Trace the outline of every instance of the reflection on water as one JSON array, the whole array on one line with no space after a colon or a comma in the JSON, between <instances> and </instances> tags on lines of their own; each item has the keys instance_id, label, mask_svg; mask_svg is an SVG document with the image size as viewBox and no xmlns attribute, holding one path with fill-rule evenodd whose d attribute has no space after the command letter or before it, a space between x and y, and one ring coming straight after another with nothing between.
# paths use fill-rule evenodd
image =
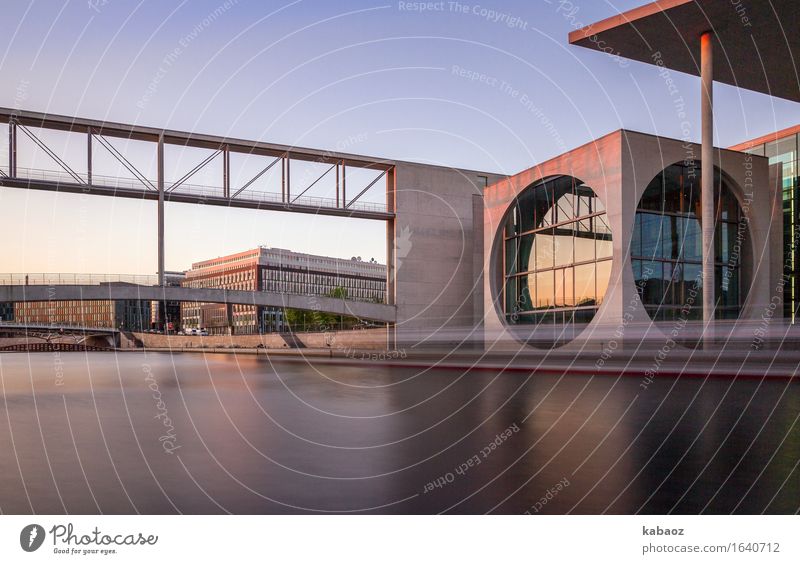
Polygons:
<instances>
[{"instance_id":1,"label":"reflection on water","mask_svg":"<svg viewBox=\"0 0 800 564\"><path fill-rule=\"evenodd\" d=\"M3 400L0 405L0 507L2 513L282 513L287 512L498 513L663 513L796 512L800 504L800 439L796 424L800 408L798 385L784 381L658 380L643 390L637 378L598 378L478 371L397 369L365 361L344 365L319 364L231 355L114 353L0 354Z\"/></svg>"}]
</instances>

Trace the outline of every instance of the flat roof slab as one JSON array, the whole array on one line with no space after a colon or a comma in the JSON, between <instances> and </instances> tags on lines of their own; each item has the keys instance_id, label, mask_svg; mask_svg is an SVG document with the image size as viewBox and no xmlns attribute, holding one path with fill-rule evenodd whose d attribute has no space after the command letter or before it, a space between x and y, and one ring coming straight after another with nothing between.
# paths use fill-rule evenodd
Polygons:
<instances>
[{"instance_id":1,"label":"flat roof slab","mask_svg":"<svg viewBox=\"0 0 800 564\"><path fill-rule=\"evenodd\" d=\"M570 33L569 40L571 44L650 64L662 65L670 69L700 76L700 35L708 30L715 33L714 68L714 81L794 101L800 101L800 0L660 0L611 17Z\"/></svg>"}]
</instances>

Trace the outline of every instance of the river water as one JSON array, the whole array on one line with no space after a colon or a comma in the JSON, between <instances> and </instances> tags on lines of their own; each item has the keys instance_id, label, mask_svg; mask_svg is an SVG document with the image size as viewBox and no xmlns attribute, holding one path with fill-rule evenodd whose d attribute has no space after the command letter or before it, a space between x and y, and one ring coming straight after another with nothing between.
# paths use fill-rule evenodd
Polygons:
<instances>
[{"instance_id":1,"label":"river water","mask_svg":"<svg viewBox=\"0 0 800 564\"><path fill-rule=\"evenodd\" d=\"M310 512L460 513L795 513L800 507L800 386L787 381L660 378L643 388L639 378L492 371L387 367L368 360L355 360L347 365L219 354L111 353L0 353L0 512L5 513L287 513Z\"/></svg>"}]
</instances>

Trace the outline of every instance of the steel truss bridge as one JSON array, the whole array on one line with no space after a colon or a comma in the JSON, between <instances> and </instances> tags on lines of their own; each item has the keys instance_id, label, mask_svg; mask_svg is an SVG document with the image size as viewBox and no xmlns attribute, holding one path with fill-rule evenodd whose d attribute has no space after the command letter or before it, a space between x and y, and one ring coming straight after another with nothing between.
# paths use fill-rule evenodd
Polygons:
<instances>
[{"instance_id":1,"label":"steel truss bridge","mask_svg":"<svg viewBox=\"0 0 800 564\"><path fill-rule=\"evenodd\" d=\"M356 155L310 149L210 135L159 129L150 127L0 108L0 123L8 123L9 145L8 167L0 172L0 182L10 187L166 201L295 212L383 220L394 218L389 205L363 202L359 199L380 181L390 182L395 162ZM86 170L76 171L30 128L86 134ZM178 180L167 186L164 176L164 145L205 149L214 151ZM156 179L148 179L112 142L114 138L155 143L158 162ZM242 186L231 186L231 153L270 157L270 162ZM18 137L23 134L52 160L56 168L50 171L17 166ZM92 158L95 144L101 146L131 174L132 178L101 176L93 173ZM294 160L328 165L328 170L305 186L293 186L291 176L291 164ZM189 185L188 180L218 157L222 159L222 176L219 187ZM347 167L375 170L378 175L365 186L355 186L355 195L348 200ZM281 168L281 194L250 189L256 181L278 164ZM336 177L336 198L307 197L306 193L331 172Z\"/></svg>"},{"instance_id":2,"label":"steel truss bridge","mask_svg":"<svg viewBox=\"0 0 800 564\"><path fill-rule=\"evenodd\" d=\"M0 281L0 301L94 300L117 299L173 300L192 302L230 303L309 309L354 316L373 321L394 322L395 316L392 275L387 271L387 304L372 304L324 297L207 289L165 287L164 202L196 203L229 207L303 213L386 221L388 239L394 232L394 206L395 162L346 153L325 151L233 138L4 108L0 108L0 123L8 123L8 166L0 171L0 185L16 188L152 200L157 201L158 227L158 285L140 284L134 287L81 282L54 285L25 286L26 281ZM86 135L85 167L77 171L41 139L36 130L74 133ZM165 145L211 150L210 154L176 181L168 185L164 173ZM150 141L156 149L157 170L156 179L149 179L115 146L114 140ZM231 185L231 157L233 153L267 157L267 165L241 186ZM55 164L53 171L18 167L18 138L24 135ZM94 147L103 148L131 174L131 178L103 176L93 173ZM295 161L325 165L323 173L307 185L297 186L292 182L291 165ZM196 186L187 182L214 159L222 159L222 177L218 186ZM254 183L276 166L280 166L281 193L253 190ZM312 197L307 193L328 174L335 178L335 198ZM375 177L365 185L349 186L347 170L353 168L375 172ZM367 203L360 199L378 182L386 186L386 204ZM395 241L387 240L387 261L391 265Z\"/></svg>"}]
</instances>

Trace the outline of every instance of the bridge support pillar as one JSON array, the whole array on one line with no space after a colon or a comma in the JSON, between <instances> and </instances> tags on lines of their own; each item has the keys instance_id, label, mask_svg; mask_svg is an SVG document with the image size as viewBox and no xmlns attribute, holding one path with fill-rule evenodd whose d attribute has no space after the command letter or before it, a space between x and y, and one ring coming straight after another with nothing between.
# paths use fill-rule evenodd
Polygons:
<instances>
[{"instance_id":1,"label":"bridge support pillar","mask_svg":"<svg viewBox=\"0 0 800 564\"><path fill-rule=\"evenodd\" d=\"M162 291L165 286L165 249L164 238L165 222L164 213L165 197L164 174L164 138L162 133L158 138L157 155L157 185L158 193L157 216L157 234L158 256L158 284ZM156 321L158 330L166 331L166 302L160 294L157 308L158 316Z\"/></svg>"},{"instance_id":2,"label":"bridge support pillar","mask_svg":"<svg viewBox=\"0 0 800 564\"><path fill-rule=\"evenodd\" d=\"M389 305L396 305L396 253L397 243L396 222L393 218L386 221L386 262L387 266L386 279L386 293L385 302ZM386 193L387 211L394 213L396 209L396 176L394 167L388 171L386 178ZM387 325L387 350L397 350L397 340L396 327L393 322Z\"/></svg>"},{"instance_id":3,"label":"bridge support pillar","mask_svg":"<svg viewBox=\"0 0 800 564\"><path fill-rule=\"evenodd\" d=\"M702 34L700 39L701 47L701 212L702 246L702 283L704 336L703 341L705 349L711 347L714 339L715 311L715 258L714 239L715 233L714 178L713 113L713 33L709 31Z\"/></svg>"},{"instance_id":4,"label":"bridge support pillar","mask_svg":"<svg viewBox=\"0 0 800 564\"><path fill-rule=\"evenodd\" d=\"M158 283L162 288L165 284L165 275L164 277L165 265L164 232L164 140L163 134L159 136L157 151L157 178L158 200L157 218L158 242Z\"/></svg>"}]
</instances>

